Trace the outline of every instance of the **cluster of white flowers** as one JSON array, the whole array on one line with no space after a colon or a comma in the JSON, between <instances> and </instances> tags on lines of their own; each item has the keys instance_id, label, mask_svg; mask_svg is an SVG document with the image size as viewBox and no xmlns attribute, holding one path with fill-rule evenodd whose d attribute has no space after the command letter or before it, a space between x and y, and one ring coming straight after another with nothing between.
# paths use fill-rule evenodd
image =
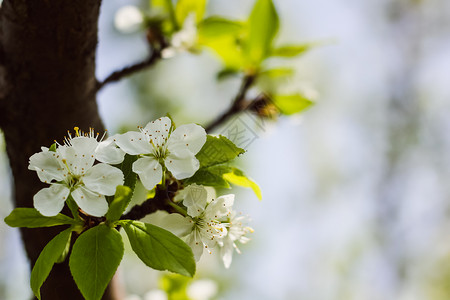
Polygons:
<instances>
[{"instance_id":1,"label":"cluster of white flowers","mask_svg":"<svg viewBox=\"0 0 450 300\"><path fill-rule=\"evenodd\" d=\"M113 196L118 185L124 184L124 176L121 170L113 165L121 163L124 159L125 153L139 156L132 166L133 172L137 174L144 187L150 190L163 180L168 172L177 180L189 178L199 169L200 164L195 156L206 142L206 132L201 126L194 124L181 125L175 129L167 116L148 123L145 127L139 127L139 131L131 131L113 136L105 140L99 139L92 129L86 134L75 127L75 137L69 133L63 144L56 143L51 149L42 147L42 151L30 156L29 169L35 171L41 181L50 185L36 193L33 199L35 208L44 216L55 216L61 211L70 196L84 213L98 217L104 216L108 210L108 203L105 196ZM246 226L246 216L237 215L232 209L235 195L231 194L212 199L208 194L204 186L193 184L181 190L177 197L186 209L185 216L178 214L168 214L161 226L183 238L192 249L197 261L205 249L210 253L213 248L218 247L226 268L230 266L234 249L239 252L235 242L244 243L248 241L247 234L253 230Z\"/></svg>"},{"instance_id":2,"label":"cluster of white flowers","mask_svg":"<svg viewBox=\"0 0 450 300\"><path fill-rule=\"evenodd\" d=\"M110 165L120 163L124 157L124 153L119 149L109 139L104 141L98 140L98 133L96 136L92 129L86 135L75 127L76 134L73 138L70 134L63 145L58 144L54 151L42 146L42 151L31 156L28 169L36 171L41 182L49 183L50 187L41 189L33 198L35 207L42 215L53 216L59 213L62 209L66 200L71 196L81 209L88 214L95 216L102 216L108 211L108 204L104 196L114 195L117 186L123 184L124 177L121 170ZM100 163L94 164L97 159Z\"/></svg>"},{"instance_id":3,"label":"cluster of white flowers","mask_svg":"<svg viewBox=\"0 0 450 300\"><path fill-rule=\"evenodd\" d=\"M132 169L139 177L144 186L151 191L164 177L166 169L177 179L184 179L192 176L199 169L199 162L195 156L205 143L206 139L206 132L201 126L194 124L183 125L174 130L169 118L163 117L149 123L137 133L132 131L119 135L113 136L105 140L99 139L92 129L87 133L83 133L75 126L75 137L69 133L63 145L59 144L53 149L42 147L42 151L30 157L29 169L36 171L40 180L45 183L49 183L50 187L40 190L34 197L34 206L42 214L46 216L53 216L59 213L62 209L66 200L71 196L80 208L87 214L99 217L105 215L108 209L108 204L105 197L114 195L117 186L123 184L124 176L121 170L110 165L122 163L125 153L141 156L133 164Z\"/></svg>"},{"instance_id":4,"label":"cluster of white flowers","mask_svg":"<svg viewBox=\"0 0 450 300\"><path fill-rule=\"evenodd\" d=\"M192 248L195 257L198 262L205 249L211 255L213 248L219 248L222 259L226 268L230 266L234 249L240 253L235 242L246 243L249 239L245 236L254 230L246 225L247 221L247 216L239 215L231 209L234 203L234 194L224 195L217 198L208 199L208 194L206 188L200 185L193 184L188 186L181 192L181 196L183 204L187 209L186 217L176 213L167 215L163 220L161 226L184 239L187 244Z\"/></svg>"}]
</instances>

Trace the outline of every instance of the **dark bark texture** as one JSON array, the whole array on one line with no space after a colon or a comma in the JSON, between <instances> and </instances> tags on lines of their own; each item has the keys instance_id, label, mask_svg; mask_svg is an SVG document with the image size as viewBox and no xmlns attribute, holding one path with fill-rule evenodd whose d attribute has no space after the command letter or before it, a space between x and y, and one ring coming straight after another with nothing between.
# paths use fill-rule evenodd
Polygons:
<instances>
[{"instance_id":1,"label":"dark bark texture","mask_svg":"<svg viewBox=\"0 0 450 300\"><path fill-rule=\"evenodd\" d=\"M34 172L28 170L28 160L31 155L40 151L41 146L50 146L55 139L61 142L67 131L76 126L85 131L92 127L99 133L104 129L98 113L96 101L95 54L97 42L97 25L101 0L4 0L0 12L0 126L4 132L7 151L14 179L14 197L16 207L33 207L33 194L46 185L41 184ZM42 298L46 300L83 299L73 281L66 262L55 266L41 290ZM45 244L62 228L50 229L25 229L21 231L27 254L33 266ZM105 294L104 299L116 299L110 286Z\"/></svg>"}]
</instances>

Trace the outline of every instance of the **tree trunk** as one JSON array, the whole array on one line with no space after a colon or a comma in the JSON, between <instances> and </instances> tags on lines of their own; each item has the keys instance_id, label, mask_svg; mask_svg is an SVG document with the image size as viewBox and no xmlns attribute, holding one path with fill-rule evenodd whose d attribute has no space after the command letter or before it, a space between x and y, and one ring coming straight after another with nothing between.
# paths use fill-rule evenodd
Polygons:
<instances>
[{"instance_id":1,"label":"tree trunk","mask_svg":"<svg viewBox=\"0 0 450 300\"><path fill-rule=\"evenodd\" d=\"M4 65L0 69L0 125L4 132L7 151L14 179L14 188L15 206L20 207L33 207L33 194L45 186L38 179L36 173L28 170L28 160L31 155L40 151L41 146L50 146L56 139L61 143L67 131L76 126L85 131L92 127L99 133L104 130L97 108L96 101L95 54L97 42L97 25L101 0L4 0L0 12L0 64ZM44 300L83 299L72 279L67 262L56 265L40 291ZM45 244L62 228L22 229L22 236L28 257L33 266ZM110 285L103 299L115 299Z\"/></svg>"}]
</instances>

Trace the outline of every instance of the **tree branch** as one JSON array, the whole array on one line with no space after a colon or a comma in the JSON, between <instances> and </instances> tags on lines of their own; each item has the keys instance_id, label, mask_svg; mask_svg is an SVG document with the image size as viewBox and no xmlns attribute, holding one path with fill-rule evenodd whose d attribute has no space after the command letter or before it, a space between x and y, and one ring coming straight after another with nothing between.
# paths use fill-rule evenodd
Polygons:
<instances>
[{"instance_id":1,"label":"tree branch","mask_svg":"<svg viewBox=\"0 0 450 300\"><path fill-rule=\"evenodd\" d=\"M155 196L144 201L142 204L133 206L131 210L127 214L122 215L121 220L139 220L150 214L160 210L166 211L170 213L176 212L173 208L169 203L169 201L173 201L173 198L180 187L177 181L175 181L167 185L167 189L161 187L161 185L157 185L156 189Z\"/></svg>"},{"instance_id":2,"label":"tree branch","mask_svg":"<svg viewBox=\"0 0 450 300\"><path fill-rule=\"evenodd\" d=\"M161 50L157 49L153 49L153 51L150 57L143 61L130 66L124 68L118 71L113 72L102 81L97 83L96 90L98 91L102 88L107 84L118 81L125 77L133 74L134 73L139 72L155 64L161 57Z\"/></svg>"},{"instance_id":3,"label":"tree branch","mask_svg":"<svg viewBox=\"0 0 450 300\"><path fill-rule=\"evenodd\" d=\"M245 101L246 95L248 91L254 82L256 77L253 75L245 75L238 93L234 99L231 106L227 110L205 127L206 132L210 132L217 127L228 120L232 116L246 109L249 105L244 105Z\"/></svg>"}]
</instances>

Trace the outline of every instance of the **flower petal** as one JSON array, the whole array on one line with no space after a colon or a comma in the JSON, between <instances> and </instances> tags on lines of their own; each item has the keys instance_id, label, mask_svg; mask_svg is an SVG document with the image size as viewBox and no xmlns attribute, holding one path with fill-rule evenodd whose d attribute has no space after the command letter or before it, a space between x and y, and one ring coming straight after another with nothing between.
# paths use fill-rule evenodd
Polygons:
<instances>
[{"instance_id":1,"label":"flower petal","mask_svg":"<svg viewBox=\"0 0 450 300\"><path fill-rule=\"evenodd\" d=\"M89 190L83 186L79 186L79 187L72 191L71 195L80 208L85 212L90 215L98 217L104 216L108 210L108 204L104 196L93 192Z\"/></svg>"},{"instance_id":2,"label":"flower petal","mask_svg":"<svg viewBox=\"0 0 450 300\"><path fill-rule=\"evenodd\" d=\"M95 158L99 161L104 163L113 164L117 164L121 163L124 159L125 152L119 148L117 146L115 142L114 141L118 135L116 135L111 137L106 140L99 143L95 151Z\"/></svg>"},{"instance_id":3,"label":"flower petal","mask_svg":"<svg viewBox=\"0 0 450 300\"><path fill-rule=\"evenodd\" d=\"M52 184L50 187L42 189L33 196L34 207L43 215L46 216L54 216L58 214L62 209L67 198L70 192L70 191L66 186L59 184Z\"/></svg>"},{"instance_id":4,"label":"flower petal","mask_svg":"<svg viewBox=\"0 0 450 300\"><path fill-rule=\"evenodd\" d=\"M188 149L192 154L197 154L206 142L206 131L201 126L194 124L188 124L177 127L170 136L168 143L168 148L170 152L177 152L183 149Z\"/></svg>"},{"instance_id":5,"label":"flower petal","mask_svg":"<svg viewBox=\"0 0 450 300\"><path fill-rule=\"evenodd\" d=\"M183 217L183 216L177 213L173 213L164 217L160 223L159 226L171 232L179 237L183 237L192 232L192 229L194 224L191 218L187 217Z\"/></svg>"},{"instance_id":6,"label":"flower petal","mask_svg":"<svg viewBox=\"0 0 450 300\"><path fill-rule=\"evenodd\" d=\"M123 184L124 180L124 176L121 170L115 167L103 163L99 163L91 168L82 178L83 182L88 189L97 193L104 195L114 195L117 186Z\"/></svg>"},{"instance_id":7,"label":"flower petal","mask_svg":"<svg viewBox=\"0 0 450 300\"><path fill-rule=\"evenodd\" d=\"M82 136L71 138L70 143L71 143L74 155L73 160L74 158L73 164L79 168L83 168L86 170L94 164L95 158L94 156L95 150L99 144L96 138L92 137ZM85 173L80 170L78 170L79 174ZM67 152L71 154L71 151ZM66 159L69 161L69 158Z\"/></svg>"},{"instance_id":8,"label":"flower petal","mask_svg":"<svg viewBox=\"0 0 450 300\"><path fill-rule=\"evenodd\" d=\"M207 201L207 191L202 185L193 184L186 187L183 191L184 198L183 203L187 208L187 212L189 216L194 217L198 216L204 211Z\"/></svg>"},{"instance_id":9,"label":"flower petal","mask_svg":"<svg viewBox=\"0 0 450 300\"><path fill-rule=\"evenodd\" d=\"M191 248L193 252L196 261L199 261L203 253L204 247L204 245L201 239L201 237L197 230L194 230L193 232L186 237L186 242Z\"/></svg>"},{"instance_id":10,"label":"flower petal","mask_svg":"<svg viewBox=\"0 0 450 300\"><path fill-rule=\"evenodd\" d=\"M134 162L132 166L132 170L138 175L142 183L146 189L151 190L161 181L162 177L162 168L158 161L151 157L143 157Z\"/></svg>"},{"instance_id":11,"label":"flower petal","mask_svg":"<svg viewBox=\"0 0 450 300\"><path fill-rule=\"evenodd\" d=\"M115 136L113 140L123 151L131 155L148 154L152 151L153 147L148 141L147 137L143 133L139 132L130 131L130 132Z\"/></svg>"},{"instance_id":12,"label":"flower petal","mask_svg":"<svg viewBox=\"0 0 450 300\"><path fill-rule=\"evenodd\" d=\"M235 195L233 194L227 194L229 195L224 195L212 200L205 210L205 214L207 218L216 219L225 216L230 216L232 213L232 207L234 203L234 199Z\"/></svg>"},{"instance_id":13,"label":"flower petal","mask_svg":"<svg viewBox=\"0 0 450 300\"><path fill-rule=\"evenodd\" d=\"M198 169L200 165L198 161L193 154L185 150L182 155L177 155L171 152L165 160L165 165L172 174L176 179L183 179L193 176Z\"/></svg>"},{"instance_id":14,"label":"flower petal","mask_svg":"<svg viewBox=\"0 0 450 300\"><path fill-rule=\"evenodd\" d=\"M226 238L223 242L223 246L220 249L220 254L222 258L225 268L229 268L231 264L234 250L234 244L231 240L227 239Z\"/></svg>"},{"instance_id":15,"label":"flower petal","mask_svg":"<svg viewBox=\"0 0 450 300\"><path fill-rule=\"evenodd\" d=\"M56 152L50 151L47 149L35 154L30 157L28 169L36 171L41 181L48 183L53 180L60 181L64 179L64 175L67 171L60 163L57 157L58 155Z\"/></svg>"},{"instance_id":16,"label":"flower petal","mask_svg":"<svg viewBox=\"0 0 450 300\"><path fill-rule=\"evenodd\" d=\"M145 128L142 129L142 132L146 135L149 140L151 140L156 147L160 147L165 144L168 138L171 125L171 120L167 117L163 117L148 123Z\"/></svg>"}]
</instances>

